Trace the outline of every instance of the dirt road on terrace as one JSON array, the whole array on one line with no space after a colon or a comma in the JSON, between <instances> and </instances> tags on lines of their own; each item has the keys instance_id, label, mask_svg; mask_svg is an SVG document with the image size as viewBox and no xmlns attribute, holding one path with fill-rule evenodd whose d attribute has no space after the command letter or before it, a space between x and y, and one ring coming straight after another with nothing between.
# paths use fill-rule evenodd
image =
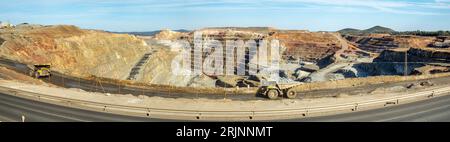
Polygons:
<instances>
[{"instance_id":1,"label":"dirt road on terrace","mask_svg":"<svg viewBox=\"0 0 450 142\"><path fill-rule=\"evenodd\" d=\"M338 39L341 45L341 49L337 51L336 52L334 56L335 60L336 59L334 63L331 64L324 68L310 74L309 77L311 82L315 82L328 81L327 75L332 73L347 66L351 66L353 64L346 59L345 59L341 56L344 52L345 51L349 49L348 45L346 40L342 39L342 38L340 35L336 34L331 34L334 36Z\"/></svg>"}]
</instances>

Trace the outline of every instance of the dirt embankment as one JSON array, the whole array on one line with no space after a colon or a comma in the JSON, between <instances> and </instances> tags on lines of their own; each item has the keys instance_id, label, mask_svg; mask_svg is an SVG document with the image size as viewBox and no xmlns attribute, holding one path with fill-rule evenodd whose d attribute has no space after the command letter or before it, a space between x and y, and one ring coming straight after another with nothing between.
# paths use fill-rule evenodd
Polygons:
<instances>
[{"instance_id":1,"label":"dirt embankment","mask_svg":"<svg viewBox=\"0 0 450 142\"><path fill-rule=\"evenodd\" d=\"M360 49L372 52L380 53L387 49L404 48L414 47L415 48L425 48L431 44L435 39L435 37L410 36L408 35L384 35L382 36L378 35L360 36L356 36L346 35L345 38L351 42L356 43Z\"/></svg>"},{"instance_id":2,"label":"dirt embankment","mask_svg":"<svg viewBox=\"0 0 450 142\"><path fill-rule=\"evenodd\" d=\"M333 36L332 33L311 32L295 31L285 31L283 32L278 32L273 35L273 38L280 40L281 43L286 49L283 54L283 57L286 59L290 58L293 59L299 59L305 61L318 61L328 56L333 54L341 48L338 39Z\"/></svg>"},{"instance_id":3,"label":"dirt embankment","mask_svg":"<svg viewBox=\"0 0 450 142\"><path fill-rule=\"evenodd\" d=\"M413 36L392 36L394 37L394 41L399 43L401 45L406 45L408 47L421 48L425 48L430 44L432 43L435 38L436 37L431 37Z\"/></svg>"},{"instance_id":4,"label":"dirt embankment","mask_svg":"<svg viewBox=\"0 0 450 142\"><path fill-rule=\"evenodd\" d=\"M58 25L60 26L22 26L14 28L2 30L0 32L0 38L5 40L0 49L0 57L10 59L29 64L51 64L53 70L59 71L65 73L78 76L88 76L93 75L103 77L118 79L125 79L133 65L148 49L144 41L133 36L122 34L115 34L91 30L82 30L74 26Z\"/></svg>"},{"instance_id":5,"label":"dirt embankment","mask_svg":"<svg viewBox=\"0 0 450 142\"><path fill-rule=\"evenodd\" d=\"M18 73L14 71L4 67L0 67L0 79L17 81L29 84L36 84L40 85L45 84L43 81L35 79L29 76L19 73Z\"/></svg>"}]
</instances>

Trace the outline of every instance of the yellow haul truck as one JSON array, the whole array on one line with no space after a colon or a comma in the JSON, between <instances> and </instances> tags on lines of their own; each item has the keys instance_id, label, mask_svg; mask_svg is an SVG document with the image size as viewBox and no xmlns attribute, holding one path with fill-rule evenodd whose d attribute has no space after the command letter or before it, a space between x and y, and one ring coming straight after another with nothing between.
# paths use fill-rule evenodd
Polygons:
<instances>
[{"instance_id":1,"label":"yellow haul truck","mask_svg":"<svg viewBox=\"0 0 450 142\"><path fill-rule=\"evenodd\" d=\"M273 81L263 81L261 86L258 91L261 94L269 98L270 99L276 99L281 96L282 97L286 97L290 99L293 99L297 97L297 94L292 88L300 84L297 83L293 84L278 84L277 82Z\"/></svg>"},{"instance_id":2,"label":"yellow haul truck","mask_svg":"<svg viewBox=\"0 0 450 142\"><path fill-rule=\"evenodd\" d=\"M50 65L46 64L36 64L38 65L33 65L28 67L32 70L30 70L29 75L36 78L47 77L51 76Z\"/></svg>"}]
</instances>

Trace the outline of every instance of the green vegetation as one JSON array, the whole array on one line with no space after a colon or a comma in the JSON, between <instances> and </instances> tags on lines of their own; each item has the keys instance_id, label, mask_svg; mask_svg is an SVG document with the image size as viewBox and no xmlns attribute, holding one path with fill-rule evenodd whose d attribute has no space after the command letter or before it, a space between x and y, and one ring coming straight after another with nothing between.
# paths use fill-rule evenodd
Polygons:
<instances>
[{"instance_id":1,"label":"green vegetation","mask_svg":"<svg viewBox=\"0 0 450 142\"><path fill-rule=\"evenodd\" d=\"M395 35L409 35L426 36L450 36L450 31L422 31L419 30L415 31L410 31L398 32L392 33Z\"/></svg>"},{"instance_id":2,"label":"green vegetation","mask_svg":"<svg viewBox=\"0 0 450 142\"><path fill-rule=\"evenodd\" d=\"M374 27L364 30L362 30L350 28L343 29L338 31L340 34L347 35L357 35L361 36L371 34L383 34L402 35L408 35L427 36L450 36L450 31L419 31L421 30L413 31L403 31L401 32L392 30L392 29L380 26L374 26Z\"/></svg>"},{"instance_id":3,"label":"green vegetation","mask_svg":"<svg viewBox=\"0 0 450 142\"><path fill-rule=\"evenodd\" d=\"M348 28L341 30L337 31L341 34L359 35L376 34L391 34L397 32L393 30L392 29L380 26L374 26L374 27L364 30L363 30Z\"/></svg>"}]
</instances>

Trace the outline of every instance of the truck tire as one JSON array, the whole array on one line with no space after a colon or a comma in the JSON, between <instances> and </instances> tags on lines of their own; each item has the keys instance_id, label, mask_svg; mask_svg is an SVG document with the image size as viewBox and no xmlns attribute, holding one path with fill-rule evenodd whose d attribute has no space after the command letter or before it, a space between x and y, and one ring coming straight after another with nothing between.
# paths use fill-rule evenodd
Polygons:
<instances>
[{"instance_id":1,"label":"truck tire","mask_svg":"<svg viewBox=\"0 0 450 142\"><path fill-rule=\"evenodd\" d=\"M29 74L29 76L34 77L34 71L30 71Z\"/></svg>"},{"instance_id":2,"label":"truck tire","mask_svg":"<svg viewBox=\"0 0 450 142\"><path fill-rule=\"evenodd\" d=\"M266 94L269 99L273 100L278 98L279 94L279 92L277 90L273 89L269 90L268 90Z\"/></svg>"},{"instance_id":3,"label":"truck tire","mask_svg":"<svg viewBox=\"0 0 450 142\"><path fill-rule=\"evenodd\" d=\"M288 89L285 94L286 94L286 97L290 99L295 99L297 97L297 93L293 90L292 89Z\"/></svg>"},{"instance_id":4,"label":"truck tire","mask_svg":"<svg viewBox=\"0 0 450 142\"><path fill-rule=\"evenodd\" d=\"M34 77L38 79L39 77L40 79L40 76L38 72L35 72L35 73Z\"/></svg>"}]
</instances>

